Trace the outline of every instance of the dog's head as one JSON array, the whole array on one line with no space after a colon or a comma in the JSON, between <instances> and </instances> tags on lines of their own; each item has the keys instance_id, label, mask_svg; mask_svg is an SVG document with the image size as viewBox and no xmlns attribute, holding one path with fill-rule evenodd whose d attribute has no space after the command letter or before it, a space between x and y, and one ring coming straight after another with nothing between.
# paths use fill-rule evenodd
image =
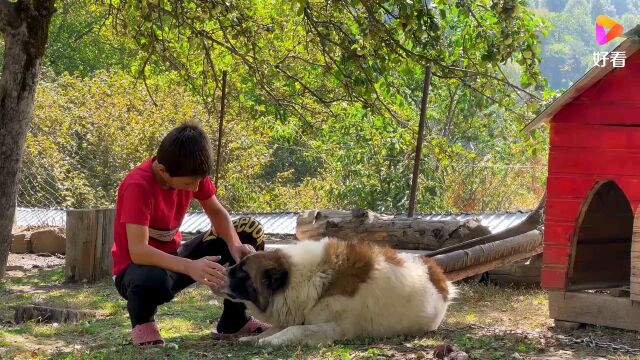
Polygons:
<instances>
[{"instance_id":1,"label":"dog's head","mask_svg":"<svg viewBox=\"0 0 640 360\"><path fill-rule=\"evenodd\" d=\"M290 263L284 253L278 250L273 251L261 251L246 257L237 264L229 268L227 272L228 282L228 289L225 291L226 297L234 301L250 303L260 310L265 312L274 294L285 290L288 284L290 269Z\"/></svg>"}]
</instances>

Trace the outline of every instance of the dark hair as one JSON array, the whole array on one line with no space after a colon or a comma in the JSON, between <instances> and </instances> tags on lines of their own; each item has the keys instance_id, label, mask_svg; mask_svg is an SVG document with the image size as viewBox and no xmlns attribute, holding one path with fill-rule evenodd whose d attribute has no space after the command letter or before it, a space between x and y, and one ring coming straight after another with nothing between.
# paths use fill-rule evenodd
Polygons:
<instances>
[{"instance_id":1,"label":"dark hair","mask_svg":"<svg viewBox=\"0 0 640 360\"><path fill-rule=\"evenodd\" d=\"M165 167L170 176L174 177L193 176L203 177L210 174L212 162L210 144L208 137L202 128L192 123L184 123L169 132L162 141L157 151L156 157L157 161Z\"/></svg>"}]
</instances>

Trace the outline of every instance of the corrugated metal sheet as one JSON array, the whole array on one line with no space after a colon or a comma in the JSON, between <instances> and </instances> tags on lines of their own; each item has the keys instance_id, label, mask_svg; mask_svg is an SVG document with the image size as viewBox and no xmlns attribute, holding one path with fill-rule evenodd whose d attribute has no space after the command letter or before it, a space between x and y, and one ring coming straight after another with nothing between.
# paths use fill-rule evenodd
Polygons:
<instances>
[{"instance_id":1,"label":"corrugated metal sheet","mask_svg":"<svg viewBox=\"0 0 640 360\"><path fill-rule=\"evenodd\" d=\"M266 234L283 234L288 235L295 234L296 220L298 216L298 212L274 212L272 213L236 213L230 214L232 219L245 216L256 218L263 226ZM208 217L202 212L189 212L185 217L180 229L184 233L197 233L209 230L210 224Z\"/></svg>"},{"instance_id":2,"label":"corrugated metal sheet","mask_svg":"<svg viewBox=\"0 0 640 360\"><path fill-rule=\"evenodd\" d=\"M475 217L479 218L482 224L486 226L493 232L497 232L520 223L530 213L526 211L518 211L516 212L506 212L471 214L429 214L417 215L421 218L429 220L448 220L452 219L463 220ZM282 235L294 235L298 212L273 212L271 213L235 213L230 215L233 219L243 216L253 217L262 223L267 234ZM65 209L36 209L18 208L16 214L16 226L65 226L66 218ZM197 233L207 230L210 225L207 216L202 212L188 212L183 221L180 230L185 233Z\"/></svg>"},{"instance_id":3,"label":"corrugated metal sheet","mask_svg":"<svg viewBox=\"0 0 640 360\"><path fill-rule=\"evenodd\" d=\"M64 227L66 222L66 211L63 209L50 209L28 208L16 208L16 217L15 222L17 226L47 226Z\"/></svg>"},{"instance_id":4,"label":"corrugated metal sheet","mask_svg":"<svg viewBox=\"0 0 640 360\"><path fill-rule=\"evenodd\" d=\"M516 212L502 212L490 213L468 214L435 214L417 215L421 218L428 220L449 220L453 219L460 220L466 220L470 218L479 218L482 225L487 226L492 233L498 232L505 229L513 226L523 221L530 212L528 211L518 211Z\"/></svg>"}]
</instances>

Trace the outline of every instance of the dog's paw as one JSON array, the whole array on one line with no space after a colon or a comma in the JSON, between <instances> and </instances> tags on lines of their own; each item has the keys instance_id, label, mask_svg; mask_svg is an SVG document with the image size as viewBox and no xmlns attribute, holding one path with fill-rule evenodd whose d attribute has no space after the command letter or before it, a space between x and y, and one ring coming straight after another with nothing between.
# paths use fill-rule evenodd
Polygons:
<instances>
[{"instance_id":1,"label":"dog's paw","mask_svg":"<svg viewBox=\"0 0 640 360\"><path fill-rule=\"evenodd\" d=\"M262 338L258 340L258 344L264 346L269 346L273 347L286 345L286 343L282 337L276 336L267 336L269 337Z\"/></svg>"},{"instance_id":2,"label":"dog's paw","mask_svg":"<svg viewBox=\"0 0 640 360\"><path fill-rule=\"evenodd\" d=\"M242 337L238 339L239 342L249 344L257 344L259 340L260 340L258 336L245 336L247 337Z\"/></svg>"}]
</instances>

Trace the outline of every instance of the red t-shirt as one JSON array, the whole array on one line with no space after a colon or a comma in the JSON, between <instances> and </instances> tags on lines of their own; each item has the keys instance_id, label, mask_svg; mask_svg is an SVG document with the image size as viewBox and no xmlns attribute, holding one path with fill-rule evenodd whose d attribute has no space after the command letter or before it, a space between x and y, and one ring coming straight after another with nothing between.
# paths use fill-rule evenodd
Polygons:
<instances>
[{"instance_id":1,"label":"red t-shirt","mask_svg":"<svg viewBox=\"0 0 640 360\"><path fill-rule=\"evenodd\" d=\"M167 189L162 187L155 178L151 167L156 157L151 157L129 172L119 186L115 213L114 230L114 243L112 248L113 266L113 275L117 275L132 262L129 252L126 230L126 223L136 224L149 227L149 245L166 253L175 253L181 243L182 235L179 229L192 198L200 200L207 200L217 193L215 187L208 176L201 181L196 192L187 190Z\"/></svg>"}]
</instances>

